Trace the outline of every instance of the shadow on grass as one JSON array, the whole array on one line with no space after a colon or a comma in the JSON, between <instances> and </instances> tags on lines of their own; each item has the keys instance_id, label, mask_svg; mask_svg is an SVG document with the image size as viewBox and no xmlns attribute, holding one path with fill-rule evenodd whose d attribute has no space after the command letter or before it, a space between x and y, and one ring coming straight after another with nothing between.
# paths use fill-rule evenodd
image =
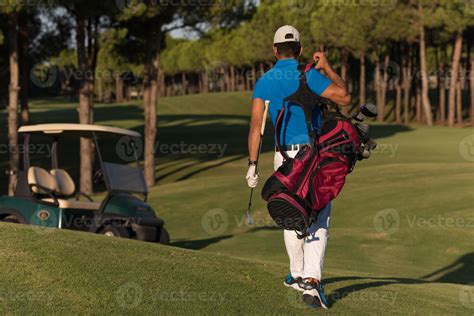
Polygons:
<instances>
[{"instance_id":1,"label":"shadow on grass","mask_svg":"<svg viewBox=\"0 0 474 316\"><path fill-rule=\"evenodd\" d=\"M435 271L418 279L394 277L381 278L373 277L363 277L353 276L329 278L324 280L324 284L330 284L344 281L359 280L366 280L370 282L354 284L339 288L328 294L328 299L331 306L340 300L353 293L365 290L365 289L395 284L404 284L409 285L416 284L447 283L474 286L474 253L469 253L464 255L451 264Z\"/></svg>"},{"instance_id":2,"label":"shadow on grass","mask_svg":"<svg viewBox=\"0 0 474 316\"><path fill-rule=\"evenodd\" d=\"M414 129L409 126L403 125L371 125L370 128L370 136L376 140L379 139L393 136L394 135L405 132L408 132L413 130Z\"/></svg>"},{"instance_id":3,"label":"shadow on grass","mask_svg":"<svg viewBox=\"0 0 474 316\"><path fill-rule=\"evenodd\" d=\"M205 248L212 244L217 243L223 240L229 239L233 237L233 235L222 235L224 236L219 236L205 239L185 241L179 241L171 243L172 246L189 249L198 250Z\"/></svg>"}]
</instances>

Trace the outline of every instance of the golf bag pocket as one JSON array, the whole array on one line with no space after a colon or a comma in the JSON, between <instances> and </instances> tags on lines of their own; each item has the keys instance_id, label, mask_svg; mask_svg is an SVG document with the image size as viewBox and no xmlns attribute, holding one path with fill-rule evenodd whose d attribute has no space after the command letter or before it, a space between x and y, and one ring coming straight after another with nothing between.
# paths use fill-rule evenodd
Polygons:
<instances>
[{"instance_id":1,"label":"golf bag pocket","mask_svg":"<svg viewBox=\"0 0 474 316\"><path fill-rule=\"evenodd\" d=\"M351 164L342 154L326 152L320 154L319 161L316 172L312 174L308 187L309 191L308 197L310 209L315 212L318 212L328 204L335 198L336 198L341 191L345 183L347 174L349 174L351 169Z\"/></svg>"},{"instance_id":2,"label":"golf bag pocket","mask_svg":"<svg viewBox=\"0 0 474 316\"><path fill-rule=\"evenodd\" d=\"M298 179L301 175L307 162L311 157L312 152L310 146L305 146L300 149L297 155L293 158L286 159L283 163L278 169L266 182L262 190L262 197L266 202L273 194L285 191L292 191L294 188Z\"/></svg>"},{"instance_id":3,"label":"golf bag pocket","mask_svg":"<svg viewBox=\"0 0 474 316\"><path fill-rule=\"evenodd\" d=\"M270 215L276 224L284 229L293 230L300 232L304 232L310 224L310 212L308 212L308 207L306 201L302 199L298 196L289 192L281 192L272 196L268 201L267 207Z\"/></svg>"}]
</instances>

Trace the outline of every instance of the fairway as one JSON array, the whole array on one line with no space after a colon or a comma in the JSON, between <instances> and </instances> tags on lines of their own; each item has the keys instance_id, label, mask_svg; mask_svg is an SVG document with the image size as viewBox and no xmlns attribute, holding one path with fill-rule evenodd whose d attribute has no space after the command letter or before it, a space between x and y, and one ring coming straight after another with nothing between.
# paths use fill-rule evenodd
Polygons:
<instances>
[{"instance_id":1,"label":"fairway","mask_svg":"<svg viewBox=\"0 0 474 316\"><path fill-rule=\"evenodd\" d=\"M271 174L273 163L273 131L270 123L264 140L260 181L253 205L255 225L247 225L244 215L248 201L249 190L244 179L247 168L247 139L250 93L215 93L161 99L158 107L157 184L150 192L149 202L164 221L172 239L172 247L74 232L0 224L0 265L4 270L0 283L0 313L62 313L178 314L184 312L202 314L216 313L235 314L290 314L315 313L301 302L300 294L283 286L283 277L288 273L287 258L281 230L276 227L267 213L265 203L259 196L263 181ZM349 177L341 194L333 204L329 242L323 279L332 306L329 311L317 311L332 314L474 314L474 166L473 129L373 124L371 133L380 145L370 159L359 163ZM97 124L118 126L143 132L141 103L129 102L115 105L97 104L94 109ZM31 101L31 119L33 123L77 122L76 102L59 99ZM72 160L73 155L60 156L60 163L69 166L75 175L78 171L77 162ZM6 116L3 110L0 119L1 136L5 137ZM105 147L111 153L116 152L115 143ZM5 178L2 174L1 191L5 192ZM6 164L7 156L0 160Z\"/></svg>"}]
</instances>

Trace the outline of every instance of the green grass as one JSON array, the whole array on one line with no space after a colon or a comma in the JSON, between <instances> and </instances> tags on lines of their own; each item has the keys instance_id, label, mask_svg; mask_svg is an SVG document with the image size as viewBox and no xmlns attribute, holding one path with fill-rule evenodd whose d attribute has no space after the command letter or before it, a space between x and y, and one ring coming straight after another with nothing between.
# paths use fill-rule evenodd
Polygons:
<instances>
[{"instance_id":1,"label":"green grass","mask_svg":"<svg viewBox=\"0 0 474 316\"><path fill-rule=\"evenodd\" d=\"M223 156L212 153L157 153L157 186L152 189L149 202L166 222L175 248L59 230L43 230L4 224L0 228L0 265L5 271L0 279L0 313L40 312L97 313L114 312L124 314L154 313L283 314L314 313L302 304L299 294L282 286L282 278L287 272L287 259L281 231L275 228L265 209L265 204L256 193L253 209L257 226L247 226L243 217L249 193L243 178L246 171L246 133L248 128L249 94L232 93L164 98L160 104L158 138L161 144L195 144L227 146ZM359 163L333 207L329 243L325 264L324 279L332 304L329 314L472 314L474 310L474 177L474 164L463 157L459 150L464 138L473 134L472 129L460 129L374 125L373 130L380 147L370 160ZM118 105L96 105L97 123L115 125L142 131L142 108L136 102ZM32 105L34 122L77 121L76 104L60 101L37 100ZM262 180L271 174L273 157L271 128L268 128L262 158ZM74 169L73 148L67 148L62 163ZM108 153L114 153L114 143L109 143L103 149ZM5 115L4 111L0 117L0 129L4 129ZM382 226L384 220L396 219L391 226ZM7 163L2 155L2 167Z\"/></svg>"}]
</instances>

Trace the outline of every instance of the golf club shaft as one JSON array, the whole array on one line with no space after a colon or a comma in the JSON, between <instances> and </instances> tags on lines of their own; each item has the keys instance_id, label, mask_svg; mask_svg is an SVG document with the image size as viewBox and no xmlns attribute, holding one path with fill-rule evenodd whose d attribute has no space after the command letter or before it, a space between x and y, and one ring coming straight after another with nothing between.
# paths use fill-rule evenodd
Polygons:
<instances>
[{"instance_id":1,"label":"golf club shaft","mask_svg":"<svg viewBox=\"0 0 474 316\"><path fill-rule=\"evenodd\" d=\"M269 104L270 102L269 100L265 100L264 105L264 110L260 134L260 139L259 146L257 154L256 164L255 168L254 175L258 175L258 168L260 153L262 148L264 132L265 128L268 111ZM248 207L246 217L247 215L247 220L249 224L253 224L253 220L250 212L253 195L254 188L251 188L250 193Z\"/></svg>"}]
</instances>

